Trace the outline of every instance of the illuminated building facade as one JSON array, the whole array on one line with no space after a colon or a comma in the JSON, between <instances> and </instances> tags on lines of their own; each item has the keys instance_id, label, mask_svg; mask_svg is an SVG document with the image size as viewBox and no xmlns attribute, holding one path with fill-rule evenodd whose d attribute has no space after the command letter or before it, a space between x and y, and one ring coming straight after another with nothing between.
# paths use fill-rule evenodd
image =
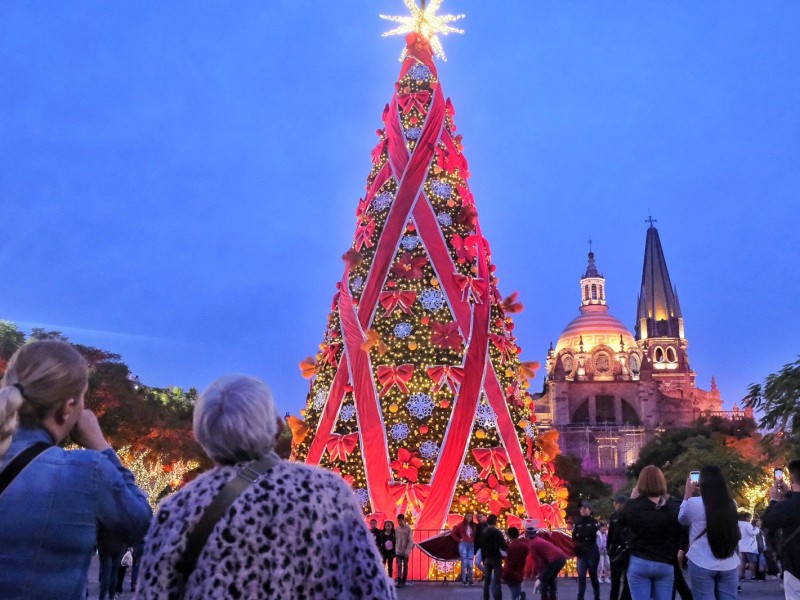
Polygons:
<instances>
[{"instance_id":1,"label":"illuminated building facade","mask_svg":"<svg viewBox=\"0 0 800 600\"><path fill-rule=\"evenodd\" d=\"M722 399L713 377L709 392L696 387L696 375L689 364L683 319L676 291L671 282L658 233L651 220L647 232L641 288L638 300L634 335L610 312L607 304L605 278L598 270L593 252L589 252L587 268L580 281L581 304L579 315L569 323L547 355L545 389L535 402L537 419L542 428L553 427L559 431L562 451L583 458L584 467L613 482L621 480L627 466L636 460L642 446L660 429L688 425L701 416L707 414L735 416L722 411Z\"/></svg>"}]
</instances>

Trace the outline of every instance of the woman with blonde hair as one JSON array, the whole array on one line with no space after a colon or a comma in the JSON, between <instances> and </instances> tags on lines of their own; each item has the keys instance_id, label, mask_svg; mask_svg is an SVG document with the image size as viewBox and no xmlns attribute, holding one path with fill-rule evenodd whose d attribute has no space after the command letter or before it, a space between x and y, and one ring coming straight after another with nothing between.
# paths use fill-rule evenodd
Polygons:
<instances>
[{"instance_id":1,"label":"woman with blonde hair","mask_svg":"<svg viewBox=\"0 0 800 600\"><path fill-rule=\"evenodd\" d=\"M674 580L674 566L680 544L681 527L678 522L679 504L669 498L666 481L659 467L649 465L640 472L636 487L632 491L630 500L622 510L620 522L629 530L630 558L627 573L627 578L632 600L671 600Z\"/></svg>"},{"instance_id":2,"label":"woman with blonde hair","mask_svg":"<svg viewBox=\"0 0 800 600\"><path fill-rule=\"evenodd\" d=\"M84 597L87 572L100 526L134 542L145 534L152 512L144 494L136 487L133 475L123 467L104 437L94 414L83 406L88 384L88 366L75 348L65 342L49 340L25 344L10 358L0 391L0 568L0 588L4 599L78 599ZM84 450L67 451L57 446L69 436Z\"/></svg>"}]
</instances>

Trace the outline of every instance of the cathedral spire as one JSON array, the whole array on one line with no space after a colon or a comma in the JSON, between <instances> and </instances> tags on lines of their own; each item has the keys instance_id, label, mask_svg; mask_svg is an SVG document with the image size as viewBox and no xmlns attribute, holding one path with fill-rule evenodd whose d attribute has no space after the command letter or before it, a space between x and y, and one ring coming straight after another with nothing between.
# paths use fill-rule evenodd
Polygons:
<instances>
[{"instance_id":1,"label":"cathedral spire","mask_svg":"<svg viewBox=\"0 0 800 600\"><path fill-rule=\"evenodd\" d=\"M586 270L580 281L582 298L581 309L583 312L584 307L592 305L606 306L605 291L605 280L603 274L599 272L596 266L594 258L594 254L591 250L588 254L588 262Z\"/></svg>"},{"instance_id":2,"label":"cathedral spire","mask_svg":"<svg viewBox=\"0 0 800 600\"><path fill-rule=\"evenodd\" d=\"M649 225L646 236L646 241L641 288L637 305L637 320L635 328L636 340L652 338L663 337L684 339L683 320L676 289L672 286L658 232L653 224L657 221L650 216L646 221Z\"/></svg>"}]
</instances>

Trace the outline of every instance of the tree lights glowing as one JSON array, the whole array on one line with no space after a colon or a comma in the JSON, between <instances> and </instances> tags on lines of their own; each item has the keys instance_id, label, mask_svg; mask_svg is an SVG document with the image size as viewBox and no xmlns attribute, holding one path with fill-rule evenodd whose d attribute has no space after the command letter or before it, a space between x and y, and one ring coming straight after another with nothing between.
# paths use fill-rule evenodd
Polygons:
<instances>
[{"instance_id":1,"label":"tree lights glowing","mask_svg":"<svg viewBox=\"0 0 800 600\"><path fill-rule=\"evenodd\" d=\"M437 529L468 511L496 511L505 525L529 516L553 525L561 524L563 497L551 462L558 450L554 437L543 446L532 410L528 378L534 376L534 363L521 363L511 315L522 308L515 298L502 300L488 242L481 233L461 137L456 132L452 103L443 96L433 61L433 50L419 18L433 19L440 1L423 9L413 8L404 62L374 150L364 198L357 203L353 244L344 254L345 273L338 285L322 343L315 357L301 362L301 372L312 381L304 414L306 433L295 436L292 458L337 471L351 485L366 514L406 514L418 529ZM431 21L434 34L443 22Z\"/></svg>"},{"instance_id":2,"label":"tree lights glowing","mask_svg":"<svg viewBox=\"0 0 800 600\"><path fill-rule=\"evenodd\" d=\"M465 14L453 15L440 15L436 14L443 0L431 0L427 6L423 0L422 7L418 7L415 0L403 0L410 12L410 16L402 16L378 15L385 20L400 23L397 27L383 33L382 36L402 35L413 32L417 32L429 41L435 56L446 61L446 57L438 36L453 33L463 34L464 30L453 27L449 24L464 18ZM402 61L406 54L405 49L400 57Z\"/></svg>"}]
</instances>

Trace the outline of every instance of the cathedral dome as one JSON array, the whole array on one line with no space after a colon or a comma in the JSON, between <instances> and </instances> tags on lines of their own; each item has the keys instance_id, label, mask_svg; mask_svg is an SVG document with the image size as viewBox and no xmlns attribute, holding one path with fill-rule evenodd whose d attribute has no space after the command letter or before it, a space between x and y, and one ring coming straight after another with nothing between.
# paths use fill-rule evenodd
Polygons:
<instances>
[{"instance_id":1,"label":"cathedral dome","mask_svg":"<svg viewBox=\"0 0 800 600\"><path fill-rule=\"evenodd\" d=\"M594 347L604 344L609 346L615 350L620 350L620 339L624 343L626 351L636 347L636 343L632 334L618 319L609 313L606 305L595 304L581 306L581 314L570 322L566 327L559 338L555 350L556 354L563 349L579 351L582 342L584 352L590 352Z\"/></svg>"}]
</instances>

